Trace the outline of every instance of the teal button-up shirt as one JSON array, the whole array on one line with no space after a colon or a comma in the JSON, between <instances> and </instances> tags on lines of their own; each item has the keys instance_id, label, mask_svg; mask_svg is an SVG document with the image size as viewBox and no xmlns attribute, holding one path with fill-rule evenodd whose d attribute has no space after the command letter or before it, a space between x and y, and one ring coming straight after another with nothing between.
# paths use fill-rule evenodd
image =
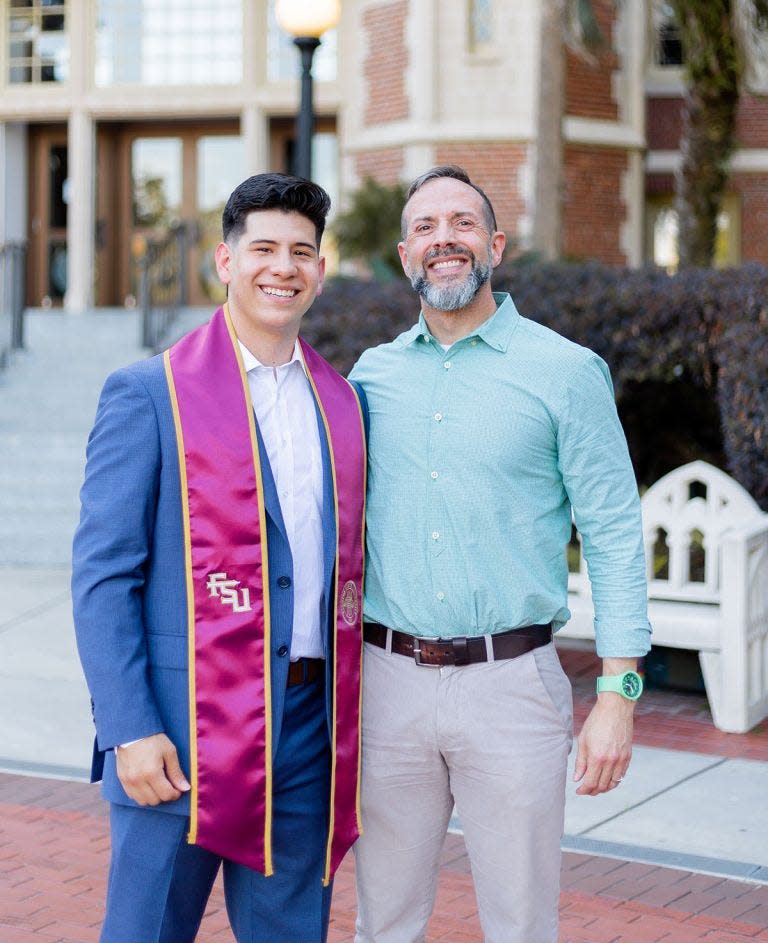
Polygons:
<instances>
[{"instance_id":1,"label":"teal button-up shirt","mask_svg":"<svg viewBox=\"0 0 768 943\"><path fill-rule=\"evenodd\" d=\"M365 618L415 635L448 637L498 632L525 625L552 622L557 630L568 620L566 546L570 538L572 510L581 538L593 590L597 652L602 657L639 657L651 647L639 498L623 431L617 418L608 366L596 354L519 315L509 295L496 293L497 312L473 333L445 350L431 335L422 314L417 324L392 342L364 352L350 376L365 388L370 416Z\"/></svg>"}]
</instances>

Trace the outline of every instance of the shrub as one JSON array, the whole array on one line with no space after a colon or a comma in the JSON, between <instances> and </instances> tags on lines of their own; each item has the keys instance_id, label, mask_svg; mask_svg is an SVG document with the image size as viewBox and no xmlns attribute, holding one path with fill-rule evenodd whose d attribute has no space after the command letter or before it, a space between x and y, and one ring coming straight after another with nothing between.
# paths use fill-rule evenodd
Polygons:
<instances>
[{"instance_id":1,"label":"shrub","mask_svg":"<svg viewBox=\"0 0 768 943\"><path fill-rule=\"evenodd\" d=\"M370 177L366 177L360 188L351 194L348 208L338 215L332 227L343 259L362 260L377 281L389 282L400 276L401 268L397 247L400 237L401 213L405 201L406 187L402 182L389 186L380 183Z\"/></svg>"},{"instance_id":2,"label":"shrub","mask_svg":"<svg viewBox=\"0 0 768 943\"><path fill-rule=\"evenodd\" d=\"M639 484L650 485L668 470L695 458L703 458L729 471L768 511L768 268L753 265L731 270L688 270L673 277L656 268L634 270L610 268L596 264L550 263L523 260L501 265L494 274L494 289L510 292L521 313L596 351L609 362ZM304 334L336 367L346 374L364 348L389 340L415 323L419 303L408 283L402 278L386 285L352 279L331 279L306 320Z\"/></svg>"}]
</instances>

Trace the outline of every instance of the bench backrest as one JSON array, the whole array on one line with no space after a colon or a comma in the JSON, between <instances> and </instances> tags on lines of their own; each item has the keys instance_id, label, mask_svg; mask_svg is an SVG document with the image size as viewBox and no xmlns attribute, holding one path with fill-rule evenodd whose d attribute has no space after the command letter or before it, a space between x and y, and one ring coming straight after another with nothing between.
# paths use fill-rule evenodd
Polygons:
<instances>
[{"instance_id":1,"label":"bench backrest","mask_svg":"<svg viewBox=\"0 0 768 943\"><path fill-rule=\"evenodd\" d=\"M720 602L720 555L722 539L727 533L766 518L754 500L743 487L721 470L703 461L694 461L667 474L653 485L641 498L644 538L649 584L649 598L716 604ZM569 590L579 595L588 595L589 589L585 566L581 560L579 570L569 574Z\"/></svg>"},{"instance_id":2,"label":"bench backrest","mask_svg":"<svg viewBox=\"0 0 768 943\"><path fill-rule=\"evenodd\" d=\"M641 499L650 598L718 603L720 599L720 558L722 539L724 535L764 516L757 504L744 488L724 472L703 461L695 461L672 471L654 484Z\"/></svg>"}]
</instances>

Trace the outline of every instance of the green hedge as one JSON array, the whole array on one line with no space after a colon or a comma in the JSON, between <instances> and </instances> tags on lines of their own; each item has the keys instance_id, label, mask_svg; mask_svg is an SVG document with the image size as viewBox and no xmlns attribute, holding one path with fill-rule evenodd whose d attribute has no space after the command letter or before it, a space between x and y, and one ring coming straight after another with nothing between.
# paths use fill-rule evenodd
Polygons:
<instances>
[{"instance_id":1,"label":"green hedge","mask_svg":"<svg viewBox=\"0 0 768 943\"><path fill-rule=\"evenodd\" d=\"M510 291L521 313L598 352L609 364L639 483L645 487L676 466L701 457L727 470L750 491L763 508L768 511L768 267L750 266L722 271L692 270L671 277L659 269L623 270L592 264L518 262L501 265L495 272L494 289ZM386 285L343 278L330 280L306 321L304 336L342 371L347 373L363 348L389 340L414 322L418 312L417 299L405 279Z\"/></svg>"}]
</instances>

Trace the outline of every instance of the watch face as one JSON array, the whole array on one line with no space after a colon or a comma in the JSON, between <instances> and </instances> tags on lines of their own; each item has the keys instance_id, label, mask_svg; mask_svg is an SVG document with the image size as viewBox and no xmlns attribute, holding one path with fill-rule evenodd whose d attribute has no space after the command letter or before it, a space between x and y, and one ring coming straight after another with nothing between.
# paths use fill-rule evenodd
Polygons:
<instances>
[{"instance_id":1,"label":"watch face","mask_svg":"<svg viewBox=\"0 0 768 943\"><path fill-rule=\"evenodd\" d=\"M635 672L626 672L623 676L621 682L622 691L625 696L630 699L634 699L638 697L641 691L641 679Z\"/></svg>"}]
</instances>

